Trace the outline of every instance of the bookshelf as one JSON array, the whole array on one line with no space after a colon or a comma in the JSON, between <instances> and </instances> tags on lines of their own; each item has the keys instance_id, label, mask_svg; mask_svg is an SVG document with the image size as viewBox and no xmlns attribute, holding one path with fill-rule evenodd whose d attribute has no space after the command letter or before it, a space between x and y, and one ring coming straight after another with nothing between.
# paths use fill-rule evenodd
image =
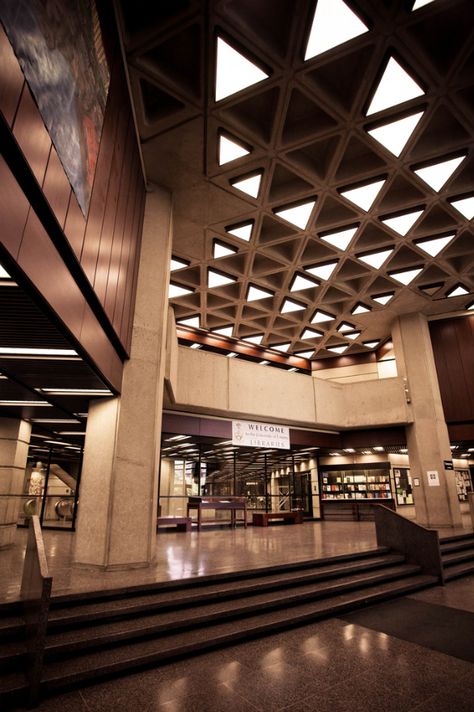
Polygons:
<instances>
[{"instance_id":1,"label":"bookshelf","mask_svg":"<svg viewBox=\"0 0 474 712\"><path fill-rule=\"evenodd\" d=\"M321 503L323 511L323 518L328 519L355 520L368 520L374 518L370 504L381 503L394 509L393 495L390 478L390 470L389 465L383 466L379 463L360 466L353 465L347 466L334 466L320 467L320 480Z\"/></svg>"},{"instance_id":2,"label":"bookshelf","mask_svg":"<svg viewBox=\"0 0 474 712\"><path fill-rule=\"evenodd\" d=\"M468 492L472 491L472 483L471 478L470 471L466 469L455 469L456 489L457 489L458 499L460 502L467 501L468 497Z\"/></svg>"}]
</instances>

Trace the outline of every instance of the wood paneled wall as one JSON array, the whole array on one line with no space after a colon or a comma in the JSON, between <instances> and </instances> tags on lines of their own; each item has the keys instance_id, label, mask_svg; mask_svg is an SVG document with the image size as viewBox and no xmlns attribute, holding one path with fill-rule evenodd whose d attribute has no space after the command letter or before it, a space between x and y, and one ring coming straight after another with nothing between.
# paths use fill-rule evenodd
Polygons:
<instances>
[{"instance_id":1,"label":"wood paneled wall","mask_svg":"<svg viewBox=\"0 0 474 712\"><path fill-rule=\"evenodd\" d=\"M0 109L3 115L2 126L9 129L20 159L1 161L1 227L0 240L8 251L68 329L94 359L99 367L115 374L114 380L116 385L117 359L123 360L129 350L145 193L129 100L118 47L109 56L111 80L96 171L88 214L85 219L81 211L7 37L0 25ZM35 186L29 191L22 162L35 178L40 199L34 202ZM48 227L48 210L56 229L54 237ZM27 239L33 229L34 238ZM58 289L59 281L65 285Z\"/></svg>"},{"instance_id":2,"label":"wood paneled wall","mask_svg":"<svg viewBox=\"0 0 474 712\"><path fill-rule=\"evenodd\" d=\"M445 416L447 423L474 422L474 315L465 317L445 319L430 322L429 327Z\"/></svg>"}]
</instances>

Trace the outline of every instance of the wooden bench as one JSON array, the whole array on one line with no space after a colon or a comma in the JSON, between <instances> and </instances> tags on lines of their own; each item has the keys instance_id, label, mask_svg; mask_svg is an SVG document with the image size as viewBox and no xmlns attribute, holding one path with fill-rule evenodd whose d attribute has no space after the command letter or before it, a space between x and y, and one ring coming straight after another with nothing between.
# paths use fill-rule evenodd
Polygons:
<instances>
[{"instance_id":1,"label":"wooden bench","mask_svg":"<svg viewBox=\"0 0 474 712\"><path fill-rule=\"evenodd\" d=\"M191 518L186 516L161 516L157 518L157 530L159 526L176 526L179 531L183 531L190 532L192 528Z\"/></svg>"},{"instance_id":2,"label":"wooden bench","mask_svg":"<svg viewBox=\"0 0 474 712\"><path fill-rule=\"evenodd\" d=\"M253 515L252 522L254 526L262 526L267 527L269 520L277 520L275 519L283 520L285 524L299 524L303 523L303 513L300 511L280 511L276 512L254 512Z\"/></svg>"},{"instance_id":3,"label":"wooden bench","mask_svg":"<svg viewBox=\"0 0 474 712\"><path fill-rule=\"evenodd\" d=\"M245 497L231 496L226 497L208 496L204 497L198 496L191 496L188 498L187 511L188 517L192 509L197 509L197 519L198 531L201 531L202 525L202 511L207 510L230 510L230 526L235 529L237 521L237 511L243 511L242 520L245 529L247 526L247 501Z\"/></svg>"}]
</instances>

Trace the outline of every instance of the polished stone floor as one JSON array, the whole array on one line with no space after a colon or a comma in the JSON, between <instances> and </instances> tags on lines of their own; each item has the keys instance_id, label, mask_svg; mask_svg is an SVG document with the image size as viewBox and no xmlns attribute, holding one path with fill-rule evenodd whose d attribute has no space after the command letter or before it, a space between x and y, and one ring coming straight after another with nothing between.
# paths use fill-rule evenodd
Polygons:
<instances>
[{"instance_id":1,"label":"polished stone floor","mask_svg":"<svg viewBox=\"0 0 474 712\"><path fill-rule=\"evenodd\" d=\"M112 709L122 712L292 712L452 712L474 712L474 663L338 618L334 618L277 634L81 689L42 702L38 712L108 712ZM474 611L474 576L406 598L429 602L433 600L449 608L462 606L464 611Z\"/></svg>"}]
</instances>

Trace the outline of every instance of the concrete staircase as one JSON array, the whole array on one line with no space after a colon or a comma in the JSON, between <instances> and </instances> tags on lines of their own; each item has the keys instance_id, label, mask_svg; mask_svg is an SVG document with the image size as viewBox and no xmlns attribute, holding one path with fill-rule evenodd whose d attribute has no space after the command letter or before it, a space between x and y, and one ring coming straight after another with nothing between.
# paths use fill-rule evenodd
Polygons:
<instances>
[{"instance_id":1,"label":"concrete staircase","mask_svg":"<svg viewBox=\"0 0 474 712\"><path fill-rule=\"evenodd\" d=\"M124 674L145 666L158 665L180 658L317 620L412 592L438 583L437 577L422 574L419 565L406 563L404 556L380 547L370 551L317 560L143 586L132 589L53 597L50 606L44 663L40 688L42 695L52 694L118 674ZM27 682L21 671L25 662L24 626L17 604L0 606L0 705L1 709L27 699Z\"/></svg>"},{"instance_id":2,"label":"concrete staircase","mask_svg":"<svg viewBox=\"0 0 474 712\"><path fill-rule=\"evenodd\" d=\"M440 539L440 546L444 580L448 581L465 575L474 574L474 533L469 533Z\"/></svg>"}]
</instances>

